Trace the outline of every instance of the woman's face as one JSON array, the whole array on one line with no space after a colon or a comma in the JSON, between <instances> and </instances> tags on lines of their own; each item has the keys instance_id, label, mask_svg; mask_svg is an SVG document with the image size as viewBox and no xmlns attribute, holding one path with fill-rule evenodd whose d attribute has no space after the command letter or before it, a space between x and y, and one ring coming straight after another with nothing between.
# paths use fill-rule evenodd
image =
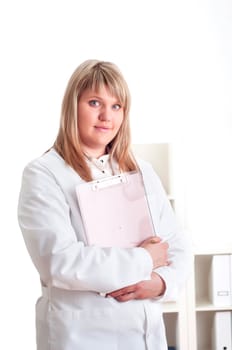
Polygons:
<instances>
[{"instance_id":1,"label":"woman's face","mask_svg":"<svg viewBox=\"0 0 232 350\"><path fill-rule=\"evenodd\" d=\"M106 87L102 87L98 92L91 90L85 90L79 99L78 108L78 127L81 145L83 152L92 157L99 157L105 153L106 147L114 138L118 132L122 123L124 115L124 108L120 104L117 98L113 96Z\"/></svg>"}]
</instances>

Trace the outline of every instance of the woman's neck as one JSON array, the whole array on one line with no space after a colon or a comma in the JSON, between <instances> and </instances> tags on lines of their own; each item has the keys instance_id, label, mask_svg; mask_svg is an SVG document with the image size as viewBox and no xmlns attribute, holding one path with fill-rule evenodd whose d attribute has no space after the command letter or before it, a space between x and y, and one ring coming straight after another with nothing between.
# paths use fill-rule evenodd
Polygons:
<instances>
[{"instance_id":1,"label":"woman's neck","mask_svg":"<svg viewBox=\"0 0 232 350\"><path fill-rule=\"evenodd\" d=\"M95 158L97 159L104 155L108 153L106 149L99 150L95 150L86 148L82 148L82 150L85 156L87 156L89 158Z\"/></svg>"}]
</instances>

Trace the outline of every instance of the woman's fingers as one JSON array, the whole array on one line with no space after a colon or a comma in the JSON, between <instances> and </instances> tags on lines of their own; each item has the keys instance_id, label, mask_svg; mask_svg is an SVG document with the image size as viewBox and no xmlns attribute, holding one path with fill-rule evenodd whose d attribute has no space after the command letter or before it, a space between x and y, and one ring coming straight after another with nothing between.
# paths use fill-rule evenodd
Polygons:
<instances>
[{"instance_id":1,"label":"woman's fingers","mask_svg":"<svg viewBox=\"0 0 232 350\"><path fill-rule=\"evenodd\" d=\"M136 289L136 285L131 285L120 289L107 294L106 296L109 296L115 298L119 297L126 294L133 293Z\"/></svg>"},{"instance_id":2,"label":"woman's fingers","mask_svg":"<svg viewBox=\"0 0 232 350\"><path fill-rule=\"evenodd\" d=\"M152 236L148 238L142 242L141 243L139 246L141 247L145 244L146 245L150 243L159 243L161 242L161 238L157 236Z\"/></svg>"}]
</instances>

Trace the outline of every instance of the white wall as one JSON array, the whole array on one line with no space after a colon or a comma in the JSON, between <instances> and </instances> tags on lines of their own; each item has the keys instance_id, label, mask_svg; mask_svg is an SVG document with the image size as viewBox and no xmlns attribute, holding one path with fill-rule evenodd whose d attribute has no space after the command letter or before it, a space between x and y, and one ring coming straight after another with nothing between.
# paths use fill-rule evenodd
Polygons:
<instances>
[{"instance_id":1,"label":"white wall","mask_svg":"<svg viewBox=\"0 0 232 350\"><path fill-rule=\"evenodd\" d=\"M207 139L209 131L213 128L232 128L231 98L232 86L232 73L231 69L232 53L231 37L232 33L232 3L228 0L202 0L130 1L90 0L76 1L72 0L58 1L9 0L0 2L0 37L1 52L0 79L1 145L1 222L3 242L1 253L2 296L0 317L4 320L4 328L1 333L0 348L15 349L35 349L34 340L34 302L38 295L38 279L27 255L17 223L16 214L17 200L22 169L29 160L39 155L53 143L58 127L59 114L62 95L69 76L79 63L88 58L111 60L118 64L128 81L133 99L131 118L134 143L170 141L194 130L191 146L198 140L198 131L208 130L203 136ZM222 176L218 171L217 176ZM208 148L204 151L208 154Z\"/></svg>"},{"instance_id":2,"label":"white wall","mask_svg":"<svg viewBox=\"0 0 232 350\"><path fill-rule=\"evenodd\" d=\"M196 250L206 251L213 250L217 251L224 250L232 246L232 229L231 210L232 188L232 137L230 128L226 128L218 127L217 129L193 130L192 135L188 134L182 137L180 141L173 144L174 152L173 166L174 170L172 179L174 183L177 196L178 208L180 212L183 226L190 231L194 244Z\"/></svg>"}]
</instances>

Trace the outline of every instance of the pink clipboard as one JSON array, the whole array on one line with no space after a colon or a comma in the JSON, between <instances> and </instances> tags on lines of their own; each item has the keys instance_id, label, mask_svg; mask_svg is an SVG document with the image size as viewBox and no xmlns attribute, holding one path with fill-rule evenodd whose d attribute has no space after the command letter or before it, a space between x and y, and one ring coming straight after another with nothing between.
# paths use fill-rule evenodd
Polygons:
<instances>
[{"instance_id":1,"label":"pink clipboard","mask_svg":"<svg viewBox=\"0 0 232 350\"><path fill-rule=\"evenodd\" d=\"M102 247L121 247L125 248L134 247L150 236L155 235L155 232L151 216L141 172L128 172L81 184L76 187L76 193L86 235L88 245L94 245Z\"/></svg>"}]
</instances>

